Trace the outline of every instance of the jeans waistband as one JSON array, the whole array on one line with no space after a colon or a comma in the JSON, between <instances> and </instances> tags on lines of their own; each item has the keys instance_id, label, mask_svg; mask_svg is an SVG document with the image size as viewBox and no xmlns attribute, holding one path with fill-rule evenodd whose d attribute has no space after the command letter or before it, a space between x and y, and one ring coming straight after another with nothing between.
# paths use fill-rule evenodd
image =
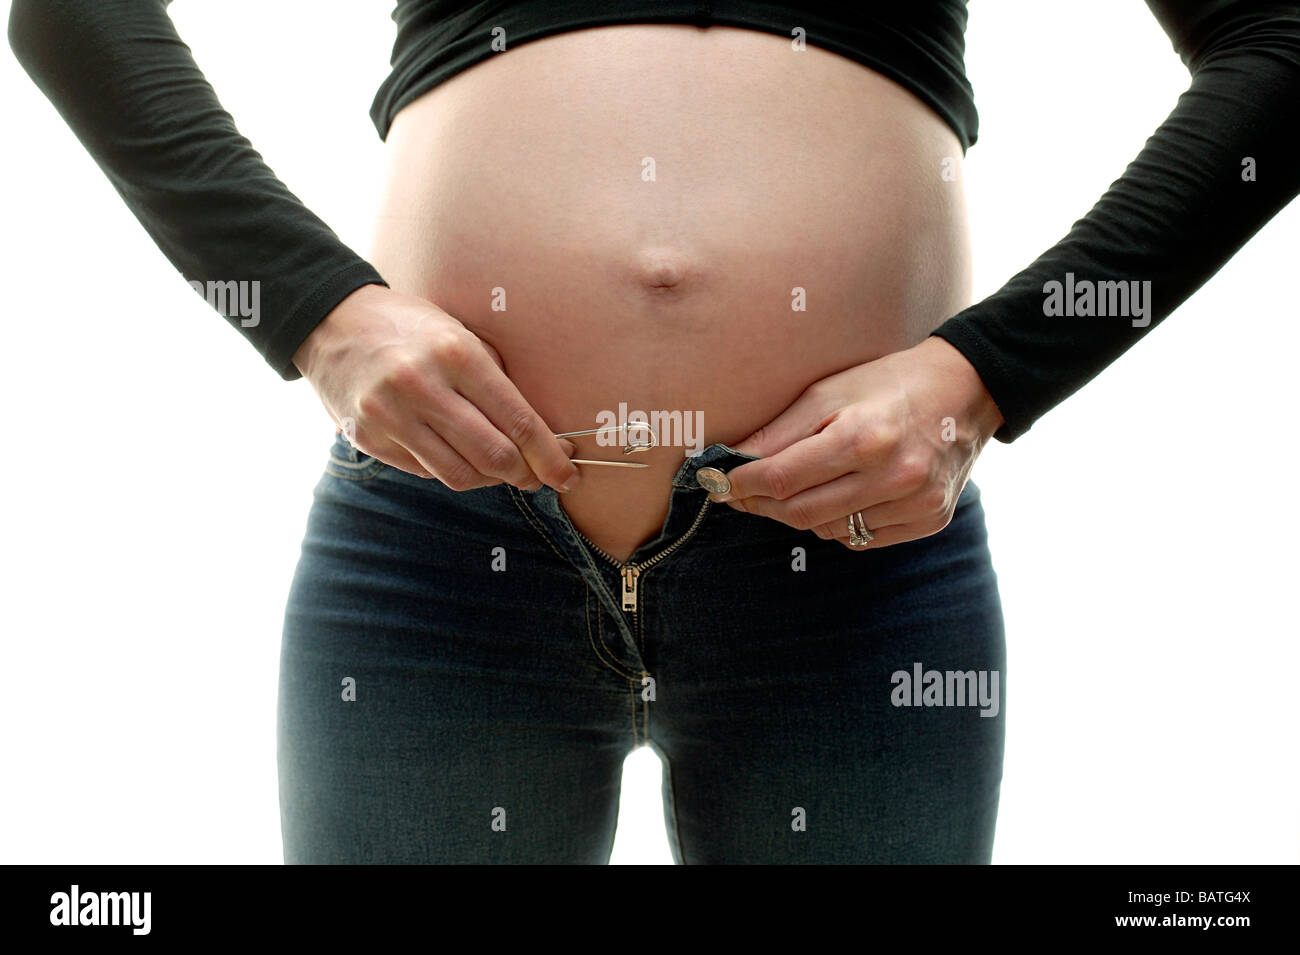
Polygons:
<instances>
[{"instance_id":1,"label":"jeans waistband","mask_svg":"<svg viewBox=\"0 0 1300 955\"><path fill-rule=\"evenodd\" d=\"M711 444L697 455L689 457L678 470L673 480L673 487L708 493L698 481L697 474L702 468L712 468L725 472L751 461L758 460L758 456L742 453L722 444Z\"/></svg>"},{"instance_id":2,"label":"jeans waistband","mask_svg":"<svg viewBox=\"0 0 1300 955\"><path fill-rule=\"evenodd\" d=\"M652 558L689 532L703 513L710 491L722 489L715 483L733 469L759 458L716 443L685 460L672 479L669 509L659 534L636 549L622 565L635 565ZM508 491L525 513L536 519L556 546L580 572L621 630L625 642L635 652L636 643L619 599L609 585L612 564L585 542L561 506L558 493L547 485L535 492L523 492L506 485ZM959 502L959 508L979 500L980 493L974 482L968 482Z\"/></svg>"}]
</instances>

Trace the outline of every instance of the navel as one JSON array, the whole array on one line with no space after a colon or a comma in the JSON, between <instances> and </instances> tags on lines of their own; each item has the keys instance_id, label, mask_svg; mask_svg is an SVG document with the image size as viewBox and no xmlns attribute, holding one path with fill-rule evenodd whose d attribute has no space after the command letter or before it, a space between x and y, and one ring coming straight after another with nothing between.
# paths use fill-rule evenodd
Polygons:
<instances>
[{"instance_id":1,"label":"navel","mask_svg":"<svg viewBox=\"0 0 1300 955\"><path fill-rule=\"evenodd\" d=\"M653 290L666 291L680 288L686 280L691 269L687 258L683 253L666 250L658 249L644 251L637 257L636 274L639 283Z\"/></svg>"}]
</instances>

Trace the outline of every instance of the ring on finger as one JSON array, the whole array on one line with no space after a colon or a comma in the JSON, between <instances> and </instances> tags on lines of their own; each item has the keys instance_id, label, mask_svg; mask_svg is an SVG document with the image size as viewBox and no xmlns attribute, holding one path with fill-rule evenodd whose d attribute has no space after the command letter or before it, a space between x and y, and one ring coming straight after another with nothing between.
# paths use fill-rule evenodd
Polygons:
<instances>
[{"instance_id":1,"label":"ring on finger","mask_svg":"<svg viewBox=\"0 0 1300 955\"><path fill-rule=\"evenodd\" d=\"M849 516L848 520L849 530L849 544L854 547L863 546L872 541L875 537L874 533L867 527L860 511Z\"/></svg>"}]
</instances>

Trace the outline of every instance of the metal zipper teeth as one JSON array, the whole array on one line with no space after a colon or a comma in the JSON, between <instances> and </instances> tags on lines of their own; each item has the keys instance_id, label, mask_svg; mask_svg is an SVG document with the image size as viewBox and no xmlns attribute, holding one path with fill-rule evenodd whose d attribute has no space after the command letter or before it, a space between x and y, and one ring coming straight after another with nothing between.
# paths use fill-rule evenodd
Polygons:
<instances>
[{"instance_id":1,"label":"metal zipper teeth","mask_svg":"<svg viewBox=\"0 0 1300 955\"><path fill-rule=\"evenodd\" d=\"M575 527L575 531L594 551L621 570L625 568L633 568L639 572L654 565L666 557L683 544L693 535L704 518L712 502L711 499L706 498L693 523L683 535L662 551L654 555L643 563L638 564L626 563L615 558L596 545L580 531Z\"/></svg>"}]
</instances>

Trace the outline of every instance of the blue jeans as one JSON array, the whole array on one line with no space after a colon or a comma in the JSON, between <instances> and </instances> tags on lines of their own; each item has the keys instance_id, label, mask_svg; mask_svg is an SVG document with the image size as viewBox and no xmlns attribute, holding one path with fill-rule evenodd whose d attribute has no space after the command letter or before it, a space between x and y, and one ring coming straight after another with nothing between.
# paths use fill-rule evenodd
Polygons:
<instances>
[{"instance_id":1,"label":"blue jeans","mask_svg":"<svg viewBox=\"0 0 1300 955\"><path fill-rule=\"evenodd\" d=\"M1005 718L1003 621L977 487L969 482L948 528L921 541L858 552L766 518L710 503L694 474L702 466L729 470L753 459L716 443L683 463L673 480L670 509L660 535L631 556L635 576L583 543L550 488L525 493L505 484L460 493L385 465L336 438L315 496L285 615L279 682L277 740L283 846L287 863L606 863L614 840L622 763L633 748L650 745L665 762L664 799L670 846L678 863L982 863L990 860L1002 769Z\"/></svg>"}]
</instances>

